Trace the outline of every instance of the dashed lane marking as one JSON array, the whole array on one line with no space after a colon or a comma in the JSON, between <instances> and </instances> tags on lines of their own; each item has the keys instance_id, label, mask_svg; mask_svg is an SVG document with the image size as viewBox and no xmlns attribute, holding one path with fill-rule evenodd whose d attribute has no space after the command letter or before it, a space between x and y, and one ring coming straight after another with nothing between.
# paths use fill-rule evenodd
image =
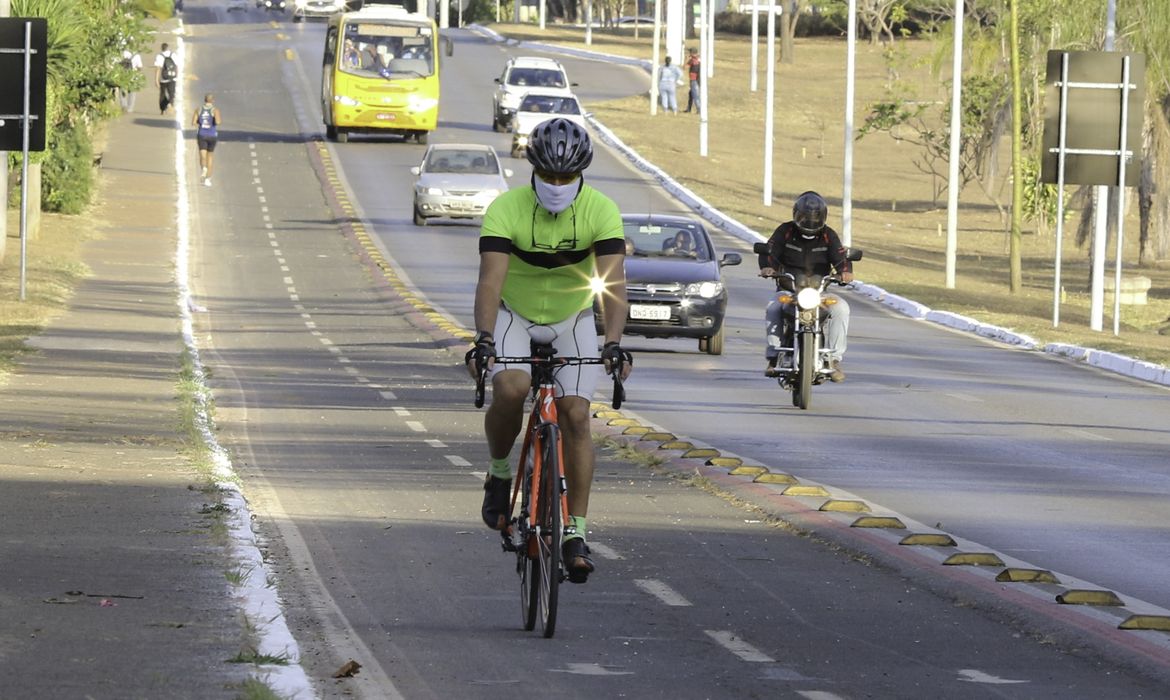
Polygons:
<instances>
[{"instance_id":1,"label":"dashed lane marking","mask_svg":"<svg viewBox=\"0 0 1170 700\"><path fill-rule=\"evenodd\" d=\"M607 560L623 560L625 557L607 545L590 542L589 547L592 552Z\"/></svg>"},{"instance_id":2,"label":"dashed lane marking","mask_svg":"<svg viewBox=\"0 0 1170 700\"><path fill-rule=\"evenodd\" d=\"M1023 680L1015 680L1005 679L973 669L963 669L959 671L959 676L958 680L962 682L967 682L1000 685L1003 684L1015 684L1028 683L1031 681Z\"/></svg>"},{"instance_id":3,"label":"dashed lane marking","mask_svg":"<svg viewBox=\"0 0 1170 700\"><path fill-rule=\"evenodd\" d=\"M691 607L692 603L683 596L663 582L653 579L635 579L634 583L640 589L650 594L666 605L676 607Z\"/></svg>"},{"instance_id":4,"label":"dashed lane marking","mask_svg":"<svg viewBox=\"0 0 1170 700\"><path fill-rule=\"evenodd\" d=\"M1062 431L1075 436L1097 441L1113 441L1113 439L1109 437L1100 435L1087 430L1075 428L1061 428Z\"/></svg>"},{"instance_id":5,"label":"dashed lane marking","mask_svg":"<svg viewBox=\"0 0 1170 700\"><path fill-rule=\"evenodd\" d=\"M379 391L379 395L386 400L396 400L397 396L392 391L384 390L383 391Z\"/></svg>"},{"instance_id":6,"label":"dashed lane marking","mask_svg":"<svg viewBox=\"0 0 1170 700\"><path fill-rule=\"evenodd\" d=\"M445 448L446 444L442 441L437 439L428 439L424 441L428 446L439 449Z\"/></svg>"},{"instance_id":7,"label":"dashed lane marking","mask_svg":"<svg viewBox=\"0 0 1170 700\"><path fill-rule=\"evenodd\" d=\"M721 646L746 662L759 663L773 663L775 660L765 654L730 631L705 630L705 633Z\"/></svg>"},{"instance_id":8,"label":"dashed lane marking","mask_svg":"<svg viewBox=\"0 0 1170 700\"><path fill-rule=\"evenodd\" d=\"M426 428L421 422L417 421L406 421L406 425L414 432L427 432Z\"/></svg>"},{"instance_id":9,"label":"dashed lane marking","mask_svg":"<svg viewBox=\"0 0 1170 700\"><path fill-rule=\"evenodd\" d=\"M456 455L445 455L445 457L453 466L464 467L472 466L471 462L460 456Z\"/></svg>"}]
</instances>

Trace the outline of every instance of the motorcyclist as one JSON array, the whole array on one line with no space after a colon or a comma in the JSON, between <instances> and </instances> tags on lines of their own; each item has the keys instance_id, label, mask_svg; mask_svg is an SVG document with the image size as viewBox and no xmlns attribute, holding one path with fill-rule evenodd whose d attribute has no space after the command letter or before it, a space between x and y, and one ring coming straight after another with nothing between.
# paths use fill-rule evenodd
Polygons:
<instances>
[{"instance_id":1,"label":"motorcyclist","mask_svg":"<svg viewBox=\"0 0 1170 700\"><path fill-rule=\"evenodd\" d=\"M829 274L838 274L842 282L852 282L852 264L837 232L826 225L828 206L824 198L814 191L805 191L796 199L791 220L777 227L767 242L768 252L759 255L760 277L776 277L777 290L786 289L796 292L808 277L819 278ZM779 375L776 366L781 347L793 348L791 321L794 316L793 303L781 304L773 293L765 314L766 350L766 376L774 377ZM836 295L825 295L836 302L825 306L827 310L823 326L826 345L829 351L830 381L840 382L846 378L841 366L847 345L849 307L844 299ZM782 274L789 273L794 276L797 289L791 289L793 282ZM789 363L792 357L789 352L784 359Z\"/></svg>"}]
</instances>

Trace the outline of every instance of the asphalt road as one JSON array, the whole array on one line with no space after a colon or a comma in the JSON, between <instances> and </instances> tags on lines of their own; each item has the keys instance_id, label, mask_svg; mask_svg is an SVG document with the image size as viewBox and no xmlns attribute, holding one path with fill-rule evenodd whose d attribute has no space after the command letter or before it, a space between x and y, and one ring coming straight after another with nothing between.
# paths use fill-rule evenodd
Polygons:
<instances>
[{"instance_id":1,"label":"asphalt road","mask_svg":"<svg viewBox=\"0 0 1170 700\"><path fill-rule=\"evenodd\" d=\"M414 227L410 222L410 175L423 147L381 140L322 145L317 140L321 24L272 26L260 11L225 13L221 4L188 2L189 97L213 90L226 121L213 188L193 187L194 293L204 307L199 339L207 350L219 426L253 506L304 662L325 697L502 697L538 687L566 697L1157 697L1165 688L1083 644L1068 630L940 579L916 578L761 521L759 514L666 475L609 455L600 466L590 522L600 571L586 586L565 587L558 636L549 641L519 630L518 579L477 517L484 450L468 381L442 342L409 321L413 308L362 260L362 251L338 227L359 227L432 303L468 324L476 261L474 225ZM919 520L1045 566L1166 606L1165 525L1165 392L900 318L857 298L846 385L823 388L810 412L800 412L759 374L759 310L767 290L748 265L730 269L732 303L726 355L697 355L691 341L629 341L639 358L628 405L642 417L673 431L850 491ZM490 132L490 89L505 50L461 31L446 69L439 141L481 141L506 151L507 136ZM680 208L603 151L588 176L627 210ZM637 72L587 61L565 60L584 102L641 89ZM328 678L349 657L363 664L362 674L340 682ZM516 162L514 185L527 180L527 168ZM723 236L726 251L743 245Z\"/></svg>"}]
</instances>

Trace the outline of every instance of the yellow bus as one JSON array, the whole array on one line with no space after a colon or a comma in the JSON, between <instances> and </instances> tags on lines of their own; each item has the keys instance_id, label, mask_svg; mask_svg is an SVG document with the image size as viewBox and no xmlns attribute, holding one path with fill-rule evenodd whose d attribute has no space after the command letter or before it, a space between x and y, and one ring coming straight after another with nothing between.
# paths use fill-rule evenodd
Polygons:
<instances>
[{"instance_id":1,"label":"yellow bus","mask_svg":"<svg viewBox=\"0 0 1170 700\"><path fill-rule=\"evenodd\" d=\"M329 22L325 40L322 85L322 115L328 139L346 142L350 133L401 135L422 144L437 126L440 89L439 79L438 34L434 21L424 14L411 13L401 6L370 6L361 10L334 15Z\"/></svg>"}]
</instances>

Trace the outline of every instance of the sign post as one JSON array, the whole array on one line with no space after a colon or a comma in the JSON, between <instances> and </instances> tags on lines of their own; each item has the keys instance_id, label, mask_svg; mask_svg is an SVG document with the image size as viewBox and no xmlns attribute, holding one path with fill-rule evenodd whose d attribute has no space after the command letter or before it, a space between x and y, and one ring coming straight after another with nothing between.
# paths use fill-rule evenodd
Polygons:
<instances>
[{"instance_id":1,"label":"sign post","mask_svg":"<svg viewBox=\"0 0 1170 700\"><path fill-rule=\"evenodd\" d=\"M1116 185L1118 193L1114 302L1114 335L1120 333L1120 287L1123 234L1123 209L1124 187L1139 185L1141 156L1129 144L1141 143L1144 91L1144 55L1094 51L1068 52L1054 50L1047 53L1046 105L1041 182L1058 185L1053 326L1058 326L1061 289L1061 261L1064 209L1063 188L1065 184L1098 185ZM1095 271L1093 281L1093 306L1097 307L1103 281ZM1090 325L1093 330L1101 330L1099 319L1091 309ZM1099 257L1104 255L1103 236L1096 243ZM1098 208L1107 208L1106 202L1098 201Z\"/></svg>"},{"instance_id":2,"label":"sign post","mask_svg":"<svg viewBox=\"0 0 1170 700\"><path fill-rule=\"evenodd\" d=\"M47 64L47 20L43 18L0 18L0 75L22 75L22 81L12 81L19 90L7 87L0 91L0 151L21 149L22 155L20 234L21 248L20 262L19 300L24 302L26 285L28 161L30 151L43 151L45 147L45 123Z\"/></svg>"}]
</instances>

